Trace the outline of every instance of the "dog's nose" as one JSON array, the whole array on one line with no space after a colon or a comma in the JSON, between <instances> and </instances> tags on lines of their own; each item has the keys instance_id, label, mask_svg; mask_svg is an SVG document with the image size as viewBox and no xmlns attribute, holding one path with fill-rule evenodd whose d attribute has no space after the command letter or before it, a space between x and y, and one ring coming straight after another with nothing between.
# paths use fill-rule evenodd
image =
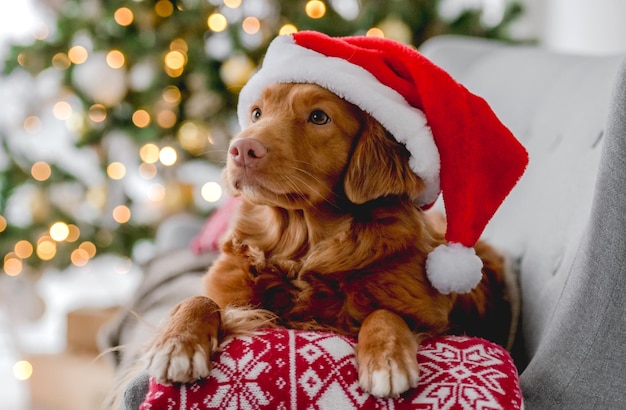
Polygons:
<instances>
[{"instance_id":1,"label":"dog's nose","mask_svg":"<svg viewBox=\"0 0 626 410\"><path fill-rule=\"evenodd\" d=\"M229 153L234 162L238 166L253 167L258 165L260 159L262 159L267 153L267 149L263 143L256 139L250 138L246 138L242 139L238 139L232 142L229 148Z\"/></svg>"}]
</instances>

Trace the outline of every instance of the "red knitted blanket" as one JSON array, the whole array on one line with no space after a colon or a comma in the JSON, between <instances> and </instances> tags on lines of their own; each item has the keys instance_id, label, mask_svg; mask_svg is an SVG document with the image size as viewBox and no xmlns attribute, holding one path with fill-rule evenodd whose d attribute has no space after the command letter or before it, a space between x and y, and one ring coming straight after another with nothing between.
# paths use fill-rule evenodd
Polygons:
<instances>
[{"instance_id":1,"label":"red knitted blanket","mask_svg":"<svg viewBox=\"0 0 626 410\"><path fill-rule=\"evenodd\" d=\"M191 385L163 386L151 380L149 393L139 409L286 409L522 409L522 400L517 371L508 352L500 346L479 338L445 336L431 339L423 343L418 354L420 366L420 384L396 399L382 399L369 395L359 387L354 349L355 341L332 333L274 329L252 337L241 337L225 342L208 378Z\"/></svg>"}]
</instances>

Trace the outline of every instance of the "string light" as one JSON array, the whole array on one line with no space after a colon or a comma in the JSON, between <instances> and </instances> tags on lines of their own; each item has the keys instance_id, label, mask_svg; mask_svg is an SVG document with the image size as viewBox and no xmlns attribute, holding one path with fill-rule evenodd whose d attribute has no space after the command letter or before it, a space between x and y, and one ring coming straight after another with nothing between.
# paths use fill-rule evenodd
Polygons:
<instances>
[{"instance_id":1,"label":"string light","mask_svg":"<svg viewBox=\"0 0 626 410\"><path fill-rule=\"evenodd\" d=\"M68 224L69 233L65 241L68 242L75 242L80 236L80 231L78 227L76 225L72 224Z\"/></svg>"},{"instance_id":2,"label":"string light","mask_svg":"<svg viewBox=\"0 0 626 410\"><path fill-rule=\"evenodd\" d=\"M13 374L16 379L23 381L30 379L32 375L33 371L33 367L31 363L27 361L19 361L14 364L13 369Z\"/></svg>"},{"instance_id":3,"label":"string light","mask_svg":"<svg viewBox=\"0 0 626 410\"><path fill-rule=\"evenodd\" d=\"M224 5L228 7L233 9L237 8L242 4L242 0L223 0Z\"/></svg>"},{"instance_id":4,"label":"string light","mask_svg":"<svg viewBox=\"0 0 626 410\"><path fill-rule=\"evenodd\" d=\"M133 23L134 17L133 13L129 8L125 7L120 7L122 8L117 9L114 14L114 19L119 25L124 26L128 26Z\"/></svg>"},{"instance_id":5,"label":"string light","mask_svg":"<svg viewBox=\"0 0 626 410\"><path fill-rule=\"evenodd\" d=\"M157 1L154 7L155 11L156 14L160 17L164 18L168 17L173 14L174 8L172 3L168 0L161 0Z\"/></svg>"},{"instance_id":6,"label":"string light","mask_svg":"<svg viewBox=\"0 0 626 410\"><path fill-rule=\"evenodd\" d=\"M162 164L166 166L171 166L175 164L177 160L177 154L176 150L172 147L170 146L166 146L161 149L159 153L159 159Z\"/></svg>"},{"instance_id":7,"label":"string light","mask_svg":"<svg viewBox=\"0 0 626 410\"><path fill-rule=\"evenodd\" d=\"M279 35L287 35L292 34L297 32L298 30L296 26L292 24L284 24L279 30Z\"/></svg>"},{"instance_id":8,"label":"string light","mask_svg":"<svg viewBox=\"0 0 626 410\"><path fill-rule=\"evenodd\" d=\"M86 48L82 46L78 45L70 48L68 51L67 55L71 63L77 64L81 64L88 60L88 52Z\"/></svg>"},{"instance_id":9,"label":"string light","mask_svg":"<svg viewBox=\"0 0 626 410\"><path fill-rule=\"evenodd\" d=\"M317 19L321 18L325 15L326 11L326 6L323 1L317 0L309 0L305 7L305 12L310 18Z\"/></svg>"},{"instance_id":10,"label":"string light","mask_svg":"<svg viewBox=\"0 0 626 410\"><path fill-rule=\"evenodd\" d=\"M100 104L93 104L88 110L88 118L92 121L98 123L102 122L106 119L107 115L106 108L104 105Z\"/></svg>"},{"instance_id":11,"label":"string light","mask_svg":"<svg viewBox=\"0 0 626 410\"><path fill-rule=\"evenodd\" d=\"M80 244L78 248L84 251L85 251L89 258L91 258L95 257L97 250L96 246L90 241L85 241Z\"/></svg>"},{"instance_id":12,"label":"string light","mask_svg":"<svg viewBox=\"0 0 626 410\"><path fill-rule=\"evenodd\" d=\"M123 163L117 162L111 162L107 167L106 172L108 177L114 180L119 180L123 179L126 173L126 168Z\"/></svg>"},{"instance_id":13,"label":"string light","mask_svg":"<svg viewBox=\"0 0 626 410\"><path fill-rule=\"evenodd\" d=\"M31 168L31 174L34 179L38 181L42 182L50 178L52 171L50 165L44 162L38 161L33 164Z\"/></svg>"},{"instance_id":14,"label":"string light","mask_svg":"<svg viewBox=\"0 0 626 410\"><path fill-rule=\"evenodd\" d=\"M89 256L85 250L81 249L74 249L70 255L70 260L73 265L80 267L85 266L89 261Z\"/></svg>"},{"instance_id":15,"label":"string light","mask_svg":"<svg viewBox=\"0 0 626 410\"><path fill-rule=\"evenodd\" d=\"M384 33L380 28L374 27L372 28L371 28L366 32L366 36L370 37L374 37L383 38L385 37Z\"/></svg>"},{"instance_id":16,"label":"string light","mask_svg":"<svg viewBox=\"0 0 626 410\"><path fill-rule=\"evenodd\" d=\"M147 180L153 179L157 174L157 168L154 164L145 162L140 165L138 170L140 177L141 177ZM157 154L157 161L158 159L158 152Z\"/></svg>"},{"instance_id":17,"label":"string light","mask_svg":"<svg viewBox=\"0 0 626 410\"><path fill-rule=\"evenodd\" d=\"M106 58L107 65L112 68L117 69L118 69L124 66L125 62L125 57L123 53L121 51L117 50L112 50L107 53Z\"/></svg>"},{"instance_id":18,"label":"string light","mask_svg":"<svg viewBox=\"0 0 626 410\"><path fill-rule=\"evenodd\" d=\"M242 23L242 28L244 32L251 35L257 33L260 29L260 22L258 18L249 16L245 18Z\"/></svg>"},{"instance_id":19,"label":"string light","mask_svg":"<svg viewBox=\"0 0 626 410\"><path fill-rule=\"evenodd\" d=\"M55 257L57 249L56 242L50 237L44 234L38 241L36 249L36 253L39 258L44 261L53 259Z\"/></svg>"},{"instance_id":20,"label":"string light","mask_svg":"<svg viewBox=\"0 0 626 410\"><path fill-rule=\"evenodd\" d=\"M33 134L37 134L41 129L41 127L42 123L38 116L31 115L31 116L26 117L23 124L24 128L28 133Z\"/></svg>"},{"instance_id":21,"label":"string light","mask_svg":"<svg viewBox=\"0 0 626 410\"><path fill-rule=\"evenodd\" d=\"M11 276L18 276L22 272L23 266L22 261L18 256L11 252L5 255L3 268L6 275Z\"/></svg>"},{"instance_id":22,"label":"string light","mask_svg":"<svg viewBox=\"0 0 626 410\"><path fill-rule=\"evenodd\" d=\"M148 188L147 195L148 199L154 202L160 202L164 199L166 194L166 190L164 186L163 185L158 183L153 183L155 184L151 184Z\"/></svg>"},{"instance_id":23,"label":"string light","mask_svg":"<svg viewBox=\"0 0 626 410\"><path fill-rule=\"evenodd\" d=\"M14 251L16 256L22 259L26 259L33 255L34 250L33 246L29 241L25 240L21 240L16 243L14 247Z\"/></svg>"},{"instance_id":24,"label":"string light","mask_svg":"<svg viewBox=\"0 0 626 410\"><path fill-rule=\"evenodd\" d=\"M165 109L158 112L156 117L156 121L159 126L164 129L168 129L176 125L177 119L177 115L173 111L168 109Z\"/></svg>"},{"instance_id":25,"label":"string light","mask_svg":"<svg viewBox=\"0 0 626 410\"><path fill-rule=\"evenodd\" d=\"M131 212L129 208L127 206L123 205L119 205L113 209L112 214L113 219L118 223L122 224L126 223L130 220L131 216Z\"/></svg>"},{"instance_id":26,"label":"string light","mask_svg":"<svg viewBox=\"0 0 626 410\"><path fill-rule=\"evenodd\" d=\"M70 67L71 63L71 62L67 54L61 52L56 54L52 57L51 63L52 61L52 66L57 69L62 71Z\"/></svg>"},{"instance_id":27,"label":"string light","mask_svg":"<svg viewBox=\"0 0 626 410\"><path fill-rule=\"evenodd\" d=\"M139 128L143 128L147 127L150 123L151 119L149 114L146 110L140 109L136 111L135 111L132 116L132 120L133 124Z\"/></svg>"},{"instance_id":28,"label":"string light","mask_svg":"<svg viewBox=\"0 0 626 410\"><path fill-rule=\"evenodd\" d=\"M160 150L158 146L152 143L147 143L140 148L139 153L140 158L146 163L151 164L156 163L159 159Z\"/></svg>"},{"instance_id":29,"label":"string light","mask_svg":"<svg viewBox=\"0 0 626 410\"><path fill-rule=\"evenodd\" d=\"M53 114L57 119L62 120L68 120L72 115L73 111L71 106L68 102L64 101L58 101L53 107Z\"/></svg>"},{"instance_id":30,"label":"string light","mask_svg":"<svg viewBox=\"0 0 626 410\"><path fill-rule=\"evenodd\" d=\"M204 200L211 203L217 202L222 196L222 189L220 185L216 182L211 181L204 184L201 189L201 195Z\"/></svg>"},{"instance_id":31,"label":"string light","mask_svg":"<svg viewBox=\"0 0 626 410\"><path fill-rule=\"evenodd\" d=\"M217 32L222 32L227 28L228 22L225 16L217 12L210 15L207 20L207 24L210 30Z\"/></svg>"},{"instance_id":32,"label":"string light","mask_svg":"<svg viewBox=\"0 0 626 410\"><path fill-rule=\"evenodd\" d=\"M69 228L67 224L59 221L54 223L49 229L49 234L52 239L57 242L65 241L69 235Z\"/></svg>"}]
</instances>

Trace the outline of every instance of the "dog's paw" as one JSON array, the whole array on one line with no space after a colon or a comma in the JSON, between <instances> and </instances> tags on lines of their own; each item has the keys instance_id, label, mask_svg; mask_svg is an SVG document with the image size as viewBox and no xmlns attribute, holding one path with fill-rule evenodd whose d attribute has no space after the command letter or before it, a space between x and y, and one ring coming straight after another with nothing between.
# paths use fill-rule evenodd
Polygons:
<instances>
[{"instance_id":1,"label":"dog's paw","mask_svg":"<svg viewBox=\"0 0 626 410\"><path fill-rule=\"evenodd\" d=\"M417 386L419 381L419 368L416 356L411 348L403 351L391 352L379 352L372 355L361 355L358 358L359 370L359 385L366 391L377 397L397 397L408 390Z\"/></svg>"},{"instance_id":2,"label":"dog's paw","mask_svg":"<svg viewBox=\"0 0 626 410\"><path fill-rule=\"evenodd\" d=\"M417 353L419 345L417 336L412 333L404 320L394 313L384 310L376 310L365 319L360 329L356 351L360 386L366 391L378 397L396 397L417 385L419 381L419 368L417 360Z\"/></svg>"},{"instance_id":3,"label":"dog's paw","mask_svg":"<svg viewBox=\"0 0 626 410\"><path fill-rule=\"evenodd\" d=\"M213 339L204 342L199 340L193 340L193 337L176 336L168 339L157 339L146 353L145 358L147 362L147 368L148 374L161 384L186 383L190 383L208 376L211 368L210 361L211 352L215 350L217 342Z\"/></svg>"}]
</instances>

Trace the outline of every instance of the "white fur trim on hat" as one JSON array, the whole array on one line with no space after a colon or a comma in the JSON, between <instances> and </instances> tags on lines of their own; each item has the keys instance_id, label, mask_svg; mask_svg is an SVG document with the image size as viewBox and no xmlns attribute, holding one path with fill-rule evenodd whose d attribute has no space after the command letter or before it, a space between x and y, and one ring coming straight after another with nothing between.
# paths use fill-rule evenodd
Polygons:
<instances>
[{"instance_id":1,"label":"white fur trim on hat","mask_svg":"<svg viewBox=\"0 0 626 410\"><path fill-rule=\"evenodd\" d=\"M412 169L426 184L426 189L416 201L421 205L432 204L440 193L439 181L440 161L439 153L424 113L411 105L395 90L381 83L368 71L341 58L329 57L295 43L292 36L282 35L273 40L268 49L261 68L248 82L243 88L239 96L238 115L240 126L244 129L250 125L249 110L267 86L276 83L311 83L320 85L359 107L377 120L395 137L398 142L403 143L411 154L409 164Z\"/></svg>"},{"instance_id":2,"label":"white fur trim on hat","mask_svg":"<svg viewBox=\"0 0 626 410\"><path fill-rule=\"evenodd\" d=\"M482 270L483 264L480 258L476 254L474 248L465 246L459 243L451 243L439 246L429 253L426 262L426 273L432 285L442 294L457 293L466 293L473 289L482 279Z\"/></svg>"}]
</instances>

